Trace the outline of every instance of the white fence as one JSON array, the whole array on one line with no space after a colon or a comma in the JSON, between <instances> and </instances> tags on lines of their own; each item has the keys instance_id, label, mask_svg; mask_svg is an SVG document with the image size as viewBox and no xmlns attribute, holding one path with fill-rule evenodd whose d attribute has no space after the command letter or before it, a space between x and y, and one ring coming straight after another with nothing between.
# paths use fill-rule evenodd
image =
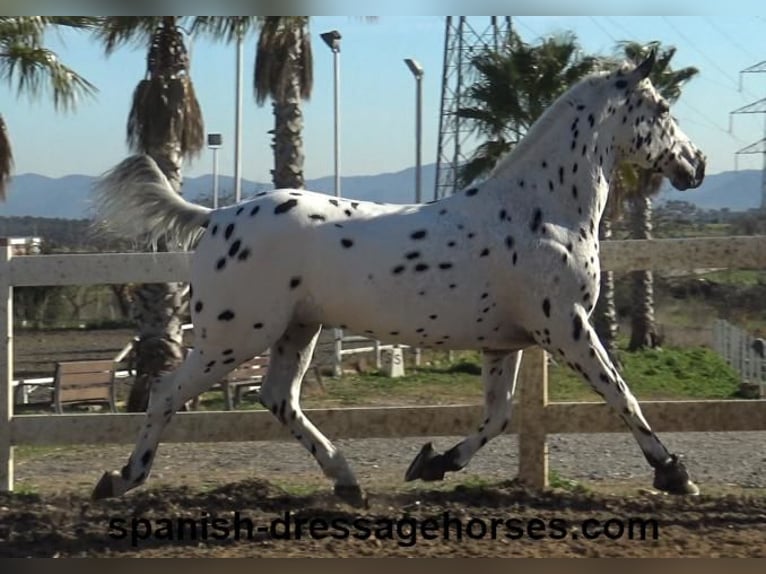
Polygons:
<instances>
[{"instance_id":1,"label":"white fence","mask_svg":"<svg viewBox=\"0 0 766 574\"><path fill-rule=\"evenodd\" d=\"M13 288L17 286L106 284L113 283L183 281L188 275L188 253L126 254L39 255L14 257L9 246L0 238L0 490L13 490L13 450L15 445L132 443L144 415L122 413L110 414L15 415L13 411ZM546 487L548 479L547 434L625 432L624 424L600 402L548 403L546 361L541 349L526 351L519 383L519 406L506 432L519 434L519 479L535 488ZM625 272L637 269L672 270L718 267L766 269L766 237L717 238L615 241L602 243L602 268ZM465 405L307 410L307 414L326 434L338 438L449 436L470 433L484 416L481 404ZM727 431L766 431L766 400L733 400L729 401L663 401L642 403L643 413L657 432ZM290 439L289 435L268 411L233 411L179 413L171 422L162 440L169 442L211 442Z\"/></svg>"},{"instance_id":2,"label":"white fence","mask_svg":"<svg viewBox=\"0 0 766 574\"><path fill-rule=\"evenodd\" d=\"M763 339L754 337L744 330L724 320L717 319L713 324L713 347L716 352L721 355L731 367L739 373L743 383L750 383L759 385L761 398L766 396L766 351Z\"/></svg>"}]
</instances>

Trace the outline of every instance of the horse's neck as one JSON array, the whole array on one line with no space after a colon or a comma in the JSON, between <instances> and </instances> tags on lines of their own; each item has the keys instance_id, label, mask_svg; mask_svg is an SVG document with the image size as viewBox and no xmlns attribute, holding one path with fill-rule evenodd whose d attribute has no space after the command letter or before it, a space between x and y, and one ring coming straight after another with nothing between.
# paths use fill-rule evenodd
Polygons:
<instances>
[{"instance_id":1,"label":"horse's neck","mask_svg":"<svg viewBox=\"0 0 766 574\"><path fill-rule=\"evenodd\" d=\"M504 203L528 205L529 209L539 208L551 219L563 225L576 229L584 224L589 227L592 220L597 227L605 207L615 161L611 132L604 123L595 125L591 130L586 114L579 122L580 128L576 139L571 124L577 116L573 109L568 119L557 122L557 126L526 136L532 139L525 142L486 183L500 195Z\"/></svg>"}]
</instances>

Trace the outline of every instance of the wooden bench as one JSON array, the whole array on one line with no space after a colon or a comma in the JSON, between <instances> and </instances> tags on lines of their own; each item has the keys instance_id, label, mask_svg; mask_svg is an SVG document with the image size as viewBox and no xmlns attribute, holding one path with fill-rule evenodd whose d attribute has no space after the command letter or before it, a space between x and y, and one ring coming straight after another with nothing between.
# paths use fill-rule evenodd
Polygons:
<instances>
[{"instance_id":1,"label":"wooden bench","mask_svg":"<svg viewBox=\"0 0 766 574\"><path fill-rule=\"evenodd\" d=\"M115 364L112 359L105 360L93 360L57 362L55 372L53 387L53 404L56 413L63 414L63 405L94 403L108 404L111 412L116 412L115 399Z\"/></svg>"},{"instance_id":2,"label":"wooden bench","mask_svg":"<svg viewBox=\"0 0 766 574\"><path fill-rule=\"evenodd\" d=\"M224 381L220 382L220 386L223 391L226 410L232 410L238 407L241 401L243 392L251 391L260 389L261 384L268 368L270 360L269 353L263 355L257 356L243 363L229 373Z\"/></svg>"},{"instance_id":3,"label":"wooden bench","mask_svg":"<svg viewBox=\"0 0 766 574\"><path fill-rule=\"evenodd\" d=\"M238 366L227 375L225 379L211 387L211 391L222 390L224 398L224 406L226 410L233 410L239 406L243 394L249 390L259 390L269 365L270 356L266 353L252 358ZM187 410L195 410L199 409L200 395L187 403Z\"/></svg>"}]
</instances>

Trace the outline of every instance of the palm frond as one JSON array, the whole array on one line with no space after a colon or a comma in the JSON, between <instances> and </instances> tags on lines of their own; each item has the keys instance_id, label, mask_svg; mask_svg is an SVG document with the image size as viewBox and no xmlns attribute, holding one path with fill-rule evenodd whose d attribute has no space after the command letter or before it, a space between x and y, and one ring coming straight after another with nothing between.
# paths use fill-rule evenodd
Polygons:
<instances>
[{"instance_id":1,"label":"palm frond","mask_svg":"<svg viewBox=\"0 0 766 574\"><path fill-rule=\"evenodd\" d=\"M16 43L6 44L0 56L0 78L6 81L11 86L15 84L18 95L25 94L33 98L40 97L47 89L51 92L55 108L66 110L73 109L81 97L93 97L98 91L95 86L68 66L62 63L54 52L41 46L30 45L21 41Z\"/></svg>"},{"instance_id":2,"label":"palm frond","mask_svg":"<svg viewBox=\"0 0 766 574\"><path fill-rule=\"evenodd\" d=\"M462 167L463 181L470 180L481 175L480 169L491 170L501 155L508 152L513 142L517 141L555 100L574 83L595 69L600 62L596 58L583 56L573 33L565 33L545 38L535 45L526 44L512 31L500 51L487 50L477 55L472 61L472 67L476 73L476 81L466 89L464 99L465 105L458 109L457 116L466 119L473 133L485 138L486 142L479 147L470 161Z\"/></svg>"},{"instance_id":3,"label":"palm frond","mask_svg":"<svg viewBox=\"0 0 766 574\"><path fill-rule=\"evenodd\" d=\"M310 37L308 27L308 17L282 17L268 16L263 18L257 46L254 77L254 95L257 103L261 105L269 98L276 100L282 100L292 83L298 79L302 99L309 99L313 86L313 56L310 45Z\"/></svg>"},{"instance_id":4,"label":"palm frond","mask_svg":"<svg viewBox=\"0 0 766 574\"><path fill-rule=\"evenodd\" d=\"M503 139L486 141L477 147L472 154L471 158L459 168L458 178L458 182L461 187L466 186L492 171L500 158L511 150L513 142Z\"/></svg>"},{"instance_id":5,"label":"palm frond","mask_svg":"<svg viewBox=\"0 0 766 574\"><path fill-rule=\"evenodd\" d=\"M240 34L245 37L259 28L263 17L259 16L229 16L225 17L215 16L197 16L192 18L190 29L192 34L199 34L217 41L223 41L227 43L235 42L239 38Z\"/></svg>"},{"instance_id":6,"label":"palm frond","mask_svg":"<svg viewBox=\"0 0 766 574\"><path fill-rule=\"evenodd\" d=\"M102 42L107 55L111 54L119 47L126 45L142 46L149 42L157 30L168 17L152 16L112 16L103 18L103 22L96 34L97 39Z\"/></svg>"},{"instance_id":7,"label":"palm frond","mask_svg":"<svg viewBox=\"0 0 766 574\"><path fill-rule=\"evenodd\" d=\"M132 151L146 153L165 147L170 142L178 143L182 155L197 156L204 146L204 127L201 110L191 80L186 76L173 78L155 77L142 80L135 89L128 121L127 134L127 142Z\"/></svg>"}]
</instances>

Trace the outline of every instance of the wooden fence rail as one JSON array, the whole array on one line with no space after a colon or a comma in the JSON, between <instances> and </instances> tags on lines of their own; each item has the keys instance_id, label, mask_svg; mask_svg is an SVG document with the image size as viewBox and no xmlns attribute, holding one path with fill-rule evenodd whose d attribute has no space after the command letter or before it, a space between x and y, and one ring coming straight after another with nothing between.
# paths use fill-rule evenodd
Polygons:
<instances>
[{"instance_id":1,"label":"wooden fence rail","mask_svg":"<svg viewBox=\"0 0 766 574\"><path fill-rule=\"evenodd\" d=\"M12 256L10 247L0 238L0 490L13 490L13 450L16 445L120 443L132 443L142 420L142 414L15 415L13 411L13 337L13 286L106 284L111 283L183 281L188 274L188 253ZM550 403L547 399L547 372L545 352L537 348L525 352L519 383L519 394L508 433L519 433L519 477L530 486L544 489L548 480L547 434L625 432L624 424L602 403ZM690 270L697 268L766 268L766 236L744 237L611 241L602 243L602 268L623 272L637 269ZM465 405L307 410L307 414L329 437L338 438L443 436L469 433L483 417L482 405ZM766 431L766 400L732 401L666 401L641 403L647 419L657 431L674 432L718 431ZM291 438L269 413L257 411L179 413L171 423L163 439L172 442L219 442L249 440L281 440Z\"/></svg>"}]
</instances>

